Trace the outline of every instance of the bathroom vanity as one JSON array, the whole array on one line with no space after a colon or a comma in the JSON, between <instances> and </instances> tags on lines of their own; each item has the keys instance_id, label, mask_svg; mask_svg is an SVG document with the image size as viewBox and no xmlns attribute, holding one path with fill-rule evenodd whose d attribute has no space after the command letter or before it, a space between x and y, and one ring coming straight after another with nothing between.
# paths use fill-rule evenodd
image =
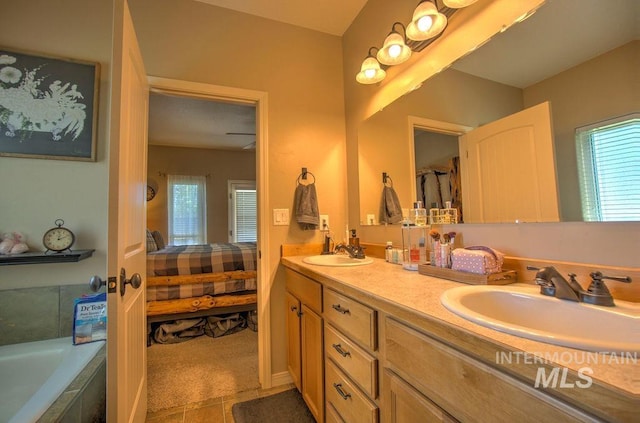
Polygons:
<instances>
[{"instance_id":1,"label":"bathroom vanity","mask_svg":"<svg viewBox=\"0 0 640 423\"><path fill-rule=\"evenodd\" d=\"M317 392L318 374L322 375L325 391L316 393L314 407L318 407L317 399L324 395L324 413L314 413L318 421L337 422L422 422L426 421L537 422L592 421L633 422L640 416L640 364L635 353L619 359L517 337L472 323L447 310L440 302L441 293L463 284L411 272L377 258L369 265L353 267L331 267L303 263L303 256L282 257L289 294L305 286L315 286L314 342L306 345L315 348L299 361L301 378L297 383L305 398L305 385L310 384ZM288 334L289 340L299 344L299 331L294 327ZM323 300L317 309L317 295ZM318 368L318 356L324 369ZM317 337L321 328L323 336Z\"/></svg>"}]
</instances>

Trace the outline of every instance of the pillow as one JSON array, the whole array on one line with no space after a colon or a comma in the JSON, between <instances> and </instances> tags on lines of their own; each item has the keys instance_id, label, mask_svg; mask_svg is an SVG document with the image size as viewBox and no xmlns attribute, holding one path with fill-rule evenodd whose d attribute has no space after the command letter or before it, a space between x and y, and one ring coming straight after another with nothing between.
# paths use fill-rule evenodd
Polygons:
<instances>
[{"instance_id":1,"label":"pillow","mask_svg":"<svg viewBox=\"0 0 640 423\"><path fill-rule=\"evenodd\" d=\"M155 242L157 249L160 250L164 249L166 245L163 238L162 234L158 231L156 230L157 231L152 231L152 236Z\"/></svg>"},{"instance_id":2,"label":"pillow","mask_svg":"<svg viewBox=\"0 0 640 423\"><path fill-rule=\"evenodd\" d=\"M158 250L158 247L154 238L151 231L148 228L146 231L146 236L147 252L153 252Z\"/></svg>"}]
</instances>

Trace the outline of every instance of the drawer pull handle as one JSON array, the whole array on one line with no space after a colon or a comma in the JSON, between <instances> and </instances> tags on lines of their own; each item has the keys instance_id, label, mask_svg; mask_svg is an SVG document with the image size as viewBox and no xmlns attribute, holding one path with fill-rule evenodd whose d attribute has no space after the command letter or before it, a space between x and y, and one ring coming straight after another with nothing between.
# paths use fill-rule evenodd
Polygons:
<instances>
[{"instance_id":1,"label":"drawer pull handle","mask_svg":"<svg viewBox=\"0 0 640 423\"><path fill-rule=\"evenodd\" d=\"M351 397L351 394L347 393L345 393L342 389L342 384L339 384L333 383L333 385L336 390L343 399L346 400Z\"/></svg>"},{"instance_id":2,"label":"drawer pull handle","mask_svg":"<svg viewBox=\"0 0 640 423\"><path fill-rule=\"evenodd\" d=\"M340 304L334 304L333 303L332 308L339 312L343 314L348 314L350 313L349 309L342 308Z\"/></svg>"},{"instance_id":3,"label":"drawer pull handle","mask_svg":"<svg viewBox=\"0 0 640 423\"><path fill-rule=\"evenodd\" d=\"M350 356L350 352L348 351L344 351L341 346L341 344L332 344L333 348L340 354L344 357Z\"/></svg>"}]
</instances>

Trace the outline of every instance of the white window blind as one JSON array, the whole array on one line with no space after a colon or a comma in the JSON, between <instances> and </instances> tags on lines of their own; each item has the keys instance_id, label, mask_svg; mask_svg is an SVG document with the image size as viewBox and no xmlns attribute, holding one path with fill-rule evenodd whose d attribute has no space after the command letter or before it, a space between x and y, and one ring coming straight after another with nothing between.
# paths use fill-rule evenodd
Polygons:
<instances>
[{"instance_id":1,"label":"white window blind","mask_svg":"<svg viewBox=\"0 0 640 423\"><path fill-rule=\"evenodd\" d=\"M257 199L255 185L255 181L229 181L229 210L230 214L229 231L229 238L230 242L253 242L257 241Z\"/></svg>"},{"instance_id":2,"label":"white window blind","mask_svg":"<svg viewBox=\"0 0 640 423\"><path fill-rule=\"evenodd\" d=\"M206 177L202 176L168 175L168 192L169 244L176 245L189 245L202 244L206 243Z\"/></svg>"},{"instance_id":3,"label":"white window blind","mask_svg":"<svg viewBox=\"0 0 640 423\"><path fill-rule=\"evenodd\" d=\"M640 221L640 114L634 114L576 129L576 139L578 171L584 221Z\"/></svg>"}]
</instances>

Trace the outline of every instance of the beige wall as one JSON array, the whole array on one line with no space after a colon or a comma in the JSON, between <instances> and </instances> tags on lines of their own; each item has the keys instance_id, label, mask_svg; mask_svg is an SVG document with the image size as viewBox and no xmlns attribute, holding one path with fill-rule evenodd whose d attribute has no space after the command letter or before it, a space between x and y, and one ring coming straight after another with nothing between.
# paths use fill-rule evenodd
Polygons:
<instances>
[{"instance_id":1,"label":"beige wall","mask_svg":"<svg viewBox=\"0 0 640 423\"><path fill-rule=\"evenodd\" d=\"M152 230L158 230L163 234L165 241L168 241L167 176L171 174L182 175L206 175L207 225L207 243L228 242L228 180L246 180L255 181L256 170L255 151L236 151L190 148L155 146L149 146L148 165L148 180L154 179L158 187L156 198L147 203L147 217L148 227Z\"/></svg>"},{"instance_id":2,"label":"beige wall","mask_svg":"<svg viewBox=\"0 0 640 423\"><path fill-rule=\"evenodd\" d=\"M640 246L640 222L626 223L586 223L574 222L549 224L487 224L444 227L446 231L454 230L462 234L460 241L466 245L481 244L493 246L509 255L535 258L621 266L638 267L638 253ZM393 2L382 0L370 0L343 38L348 176L349 218L352 222L358 221L358 130L366 117L368 108L376 99L376 95L388 82L378 86L362 86L355 81L355 76L370 46L381 44L393 21L405 21L415 6L415 2L404 0ZM396 226L360 226L361 239L368 242L381 243L390 240L401 243L400 228ZM490 2L479 2L468 10L475 10L481 8ZM449 37L456 28L450 27L444 37ZM587 275L579 275L581 280L587 279ZM416 56L415 61L422 60ZM428 54L428 49L422 53Z\"/></svg>"},{"instance_id":3,"label":"beige wall","mask_svg":"<svg viewBox=\"0 0 640 423\"><path fill-rule=\"evenodd\" d=\"M66 226L75 232L77 240L74 249L96 249L94 256L78 263L47 264L0 267L0 290L15 288L78 284L88 283L90 277L95 274L106 277L108 156L108 124L112 19L112 0L67 0L63 3L44 0L32 0L23 2L12 2L2 7L2 24L0 28L0 39L3 47L31 51L68 58L99 62L101 66L97 136L97 162L86 162L0 157L0 232L20 231L27 235L31 250L43 250L42 237L45 231L54 226L55 219L62 218Z\"/></svg>"},{"instance_id":4,"label":"beige wall","mask_svg":"<svg viewBox=\"0 0 640 423\"><path fill-rule=\"evenodd\" d=\"M320 212L329 214L332 225L343 233L346 222L346 178L344 136L344 113L341 38L239 13L194 1L170 0L130 0L130 7L148 75L268 92L268 158L269 208L292 208L296 178L304 166L315 175ZM287 226L273 226L269 218L270 243L271 259L269 264L271 309L272 372L286 372L284 278L278 265L280 246L286 243L321 242L319 231L302 231L294 224Z\"/></svg>"},{"instance_id":5,"label":"beige wall","mask_svg":"<svg viewBox=\"0 0 640 423\"><path fill-rule=\"evenodd\" d=\"M556 158L562 216L562 221L578 221L583 219L580 203L575 144L575 128L631 113L640 111L640 88L637 84L640 65L640 41L636 40L538 83L524 89L523 93L525 107L529 107L547 100L551 101L556 153ZM636 81L635 88L632 81Z\"/></svg>"}]
</instances>

